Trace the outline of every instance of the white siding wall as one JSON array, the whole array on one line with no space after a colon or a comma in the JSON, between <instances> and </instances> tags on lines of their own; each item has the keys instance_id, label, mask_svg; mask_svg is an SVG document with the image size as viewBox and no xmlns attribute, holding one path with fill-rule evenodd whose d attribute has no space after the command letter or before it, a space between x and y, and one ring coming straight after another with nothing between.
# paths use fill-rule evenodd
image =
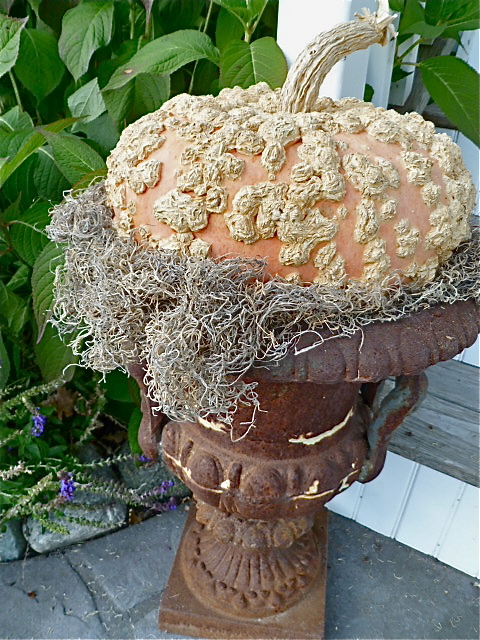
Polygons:
<instances>
[{"instance_id":1,"label":"white siding wall","mask_svg":"<svg viewBox=\"0 0 480 640\"><path fill-rule=\"evenodd\" d=\"M411 547L428 554L468 574L478 577L480 572L479 549L479 489L389 452L383 471L376 480L365 485L355 484L327 504L330 509ZM374 11L377 7L376 0L297 0L280 0L279 9L278 40L290 64L306 44L319 33L353 17L363 6ZM366 52L358 52L338 63L327 77L321 92L335 99L347 96L362 98L365 81L375 88L374 101L377 106L387 106L389 81L394 45L383 48L377 45ZM454 134L463 152L466 163L478 188L479 182L479 150L461 134ZM467 51L466 60L478 69L478 32L465 35L463 43ZM478 343L458 356L460 360L479 366L479 347ZM395 87L396 97L407 94L404 87ZM389 3L379 0L383 10Z\"/></svg>"}]
</instances>

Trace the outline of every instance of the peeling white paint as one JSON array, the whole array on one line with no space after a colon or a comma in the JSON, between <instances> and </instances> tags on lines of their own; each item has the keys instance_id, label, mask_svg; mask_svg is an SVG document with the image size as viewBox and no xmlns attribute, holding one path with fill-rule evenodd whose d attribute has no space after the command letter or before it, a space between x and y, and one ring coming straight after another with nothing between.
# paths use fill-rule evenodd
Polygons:
<instances>
[{"instance_id":1,"label":"peeling white paint","mask_svg":"<svg viewBox=\"0 0 480 640\"><path fill-rule=\"evenodd\" d=\"M320 442L324 439L332 436L344 427L345 427L348 422L352 416L354 412L354 407L352 407L343 420L339 423L330 429L316 436L309 437L305 433L295 438L288 439L290 443L295 444L314 445Z\"/></svg>"}]
</instances>

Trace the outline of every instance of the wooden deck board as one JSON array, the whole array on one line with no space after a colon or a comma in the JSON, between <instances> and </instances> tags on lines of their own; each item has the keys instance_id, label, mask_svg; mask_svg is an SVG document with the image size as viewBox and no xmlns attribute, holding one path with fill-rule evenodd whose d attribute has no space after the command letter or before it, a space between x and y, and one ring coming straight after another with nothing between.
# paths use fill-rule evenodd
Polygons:
<instances>
[{"instance_id":1,"label":"wooden deck board","mask_svg":"<svg viewBox=\"0 0 480 640\"><path fill-rule=\"evenodd\" d=\"M452 360L431 367L426 371L429 381L428 394L421 406L398 427L389 446L389 450L402 456L476 486L480 486L479 479L479 446L480 442L479 433L480 412L479 405L479 369L467 364Z\"/></svg>"}]
</instances>

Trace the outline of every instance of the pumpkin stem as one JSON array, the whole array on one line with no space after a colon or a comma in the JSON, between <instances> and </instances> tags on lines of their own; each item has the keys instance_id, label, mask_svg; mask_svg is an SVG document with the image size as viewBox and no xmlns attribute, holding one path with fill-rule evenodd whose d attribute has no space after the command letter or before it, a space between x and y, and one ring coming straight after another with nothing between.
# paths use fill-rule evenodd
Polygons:
<instances>
[{"instance_id":1,"label":"pumpkin stem","mask_svg":"<svg viewBox=\"0 0 480 640\"><path fill-rule=\"evenodd\" d=\"M383 45L396 35L391 26L394 16L386 14L380 16L371 13L364 9L361 15L357 15L355 20L341 24L328 31L319 34L300 54L289 71L281 92L282 107L284 111L293 113L298 112L308 112L314 110L318 98L320 87L326 75L336 63L349 54L368 47L372 44L379 43Z\"/></svg>"}]
</instances>

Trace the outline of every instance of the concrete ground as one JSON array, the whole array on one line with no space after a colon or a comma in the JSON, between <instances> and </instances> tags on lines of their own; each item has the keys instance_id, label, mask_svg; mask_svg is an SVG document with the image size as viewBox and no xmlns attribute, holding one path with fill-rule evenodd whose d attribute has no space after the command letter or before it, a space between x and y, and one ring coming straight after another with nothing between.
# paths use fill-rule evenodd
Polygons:
<instances>
[{"instance_id":1,"label":"concrete ground","mask_svg":"<svg viewBox=\"0 0 480 640\"><path fill-rule=\"evenodd\" d=\"M185 510L181 508L96 540L73 546L58 552L0 565L0 638L5 639L140 639L181 637L158 631L157 618L160 597L166 584L185 519ZM478 583L472 578L341 516L330 513L325 638L434 639L479 639Z\"/></svg>"}]
</instances>

